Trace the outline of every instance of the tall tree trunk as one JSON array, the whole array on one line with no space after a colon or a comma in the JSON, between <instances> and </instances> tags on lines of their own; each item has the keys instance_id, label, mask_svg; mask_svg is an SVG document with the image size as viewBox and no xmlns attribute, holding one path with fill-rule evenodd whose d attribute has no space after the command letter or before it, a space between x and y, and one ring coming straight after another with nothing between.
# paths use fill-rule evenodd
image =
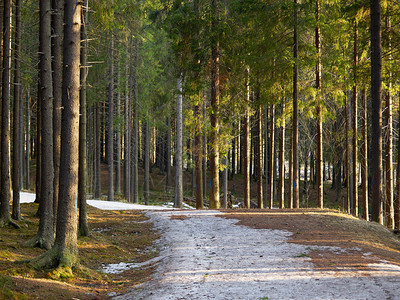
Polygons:
<instances>
[{"instance_id":1,"label":"tall tree trunk","mask_svg":"<svg viewBox=\"0 0 400 300\"><path fill-rule=\"evenodd\" d=\"M269 160L268 173L268 206L271 210L273 207L273 196L274 174L273 176L274 168L274 157L275 149L274 145L275 135L275 104L271 104L270 107L270 121L269 119L270 125L269 147L269 157L268 162Z\"/></svg>"},{"instance_id":2,"label":"tall tree trunk","mask_svg":"<svg viewBox=\"0 0 400 300\"><path fill-rule=\"evenodd\" d=\"M203 189L202 158L202 128L201 126L202 122L201 103L200 103L194 107L194 113L196 121L195 142L195 147L194 151L195 155L196 181L196 209L204 209L203 200Z\"/></svg>"},{"instance_id":3,"label":"tall tree trunk","mask_svg":"<svg viewBox=\"0 0 400 300\"><path fill-rule=\"evenodd\" d=\"M206 199L207 197L207 150L207 134L206 130L204 130L203 141L203 146L202 144L203 150L203 159L202 163L203 167L203 199ZM204 95L203 100L202 112L203 120L206 120L206 106L207 106L206 102L206 98Z\"/></svg>"},{"instance_id":4,"label":"tall tree trunk","mask_svg":"<svg viewBox=\"0 0 400 300\"><path fill-rule=\"evenodd\" d=\"M226 209L228 206L228 154L224 159L225 168L222 173L222 177L223 195L222 208Z\"/></svg>"},{"instance_id":5,"label":"tall tree trunk","mask_svg":"<svg viewBox=\"0 0 400 300\"><path fill-rule=\"evenodd\" d=\"M95 157L94 162L95 166L94 183L94 198L96 199L100 199L101 195L101 144L100 146L101 140L101 129L100 131L101 125L101 117L100 115L101 103L95 103L95 126L94 130L95 134Z\"/></svg>"},{"instance_id":6,"label":"tall tree trunk","mask_svg":"<svg viewBox=\"0 0 400 300\"><path fill-rule=\"evenodd\" d=\"M233 178L236 173L236 123L234 123L232 124L233 130L232 128L233 134L232 142L231 157L231 179L233 179Z\"/></svg>"},{"instance_id":7,"label":"tall tree trunk","mask_svg":"<svg viewBox=\"0 0 400 300\"><path fill-rule=\"evenodd\" d=\"M257 198L258 208L263 208L263 193L262 186L263 188L262 173L262 114L261 105L259 105L257 110L256 131L256 165L257 187ZM260 94L257 90L256 97L256 101L258 104Z\"/></svg>"},{"instance_id":8,"label":"tall tree trunk","mask_svg":"<svg viewBox=\"0 0 400 300\"><path fill-rule=\"evenodd\" d=\"M87 180L87 114L86 87L88 71L88 63L87 59L88 53L88 37L87 33L88 13L88 0L84 0L84 8L83 23L81 28L82 30L81 34L83 43L81 51L81 77L80 100L79 132L79 167L78 194L79 216L79 227L78 231L80 236L89 236L89 230L87 218L87 204L86 200L87 196L86 194Z\"/></svg>"},{"instance_id":9,"label":"tall tree trunk","mask_svg":"<svg viewBox=\"0 0 400 300\"><path fill-rule=\"evenodd\" d=\"M116 172L115 181L115 193L120 195L121 191L121 133L120 126L118 126L115 131L116 132L115 147L116 152L115 156L116 158L115 165L115 174ZM120 84L120 76L121 70L122 69L118 68L116 74L117 86L117 90L116 101L117 99L116 108L116 116L120 117L121 113L121 93L118 87Z\"/></svg>"},{"instance_id":10,"label":"tall tree trunk","mask_svg":"<svg viewBox=\"0 0 400 300\"><path fill-rule=\"evenodd\" d=\"M353 100L352 115L352 124L353 128L352 133L352 141L353 146L352 159L353 195L352 198L352 213L354 216L358 216L358 173L357 169L358 161L358 128L357 124L358 116L358 106L357 99L358 101L357 80L357 76L358 54L358 32L357 23L355 20L354 28L355 26L354 33L354 50L353 54L354 72Z\"/></svg>"},{"instance_id":11,"label":"tall tree trunk","mask_svg":"<svg viewBox=\"0 0 400 300\"><path fill-rule=\"evenodd\" d=\"M1 130L1 191L0 198L1 196L0 207L0 227L8 224L11 222L10 213L10 207L9 203L11 198L10 187L10 152L9 148L10 140L10 88L11 50L11 0L4 0L3 34L3 59L2 82L2 107Z\"/></svg>"},{"instance_id":12,"label":"tall tree trunk","mask_svg":"<svg viewBox=\"0 0 400 300\"><path fill-rule=\"evenodd\" d=\"M53 163L54 167L53 198L54 224L54 228L56 225L57 210L59 193L59 177L60 161L61 131L62 91L62 63L63 19L63 7L64 1L60 0L52 0L52 9L53 11L51 20L53 33L52 36L52 68L53 74L52 78L53 82Z\"/></svg>"},{"instance_id":13,"label":"tall tree trunk","mask_svg":"<svg viewBox=\"0 0 400 300\"><path fill-rule=\"evenodd\" d=\"M285 110L285 106L284 99L281 105L281 113L282 123L280 129L280 134L279 145L280 149L279 154L279 175L278 194L279 208L284 208L284 196L285 190L284 186L285 180L285 162L284 158L285 146L285 122L284 118Z\"/></svg>"},{"instance_id":14,"label":"tall tree trunk","mask_svg":"<svg viewBox=\"0 0 400 300\"><path fill-rule=\"evenodd\" d=\"M397 230L398 230L400 229L400 140L399 138L397 145L397 160L396 189L395 195L396 195L395 199L394 208L394 220L395 226L393 227ZM398 121L400 125L400 111L399 109L398 116ZM399 101L400 99L400 93L399 95Z\"/></svg>"},{"instance_id":15,"label":"tall tree trunk","mask_svg":"<svg viewBox=\"0 0 400 300\"><path fill-rule=\"evenodd\" d=\"M63 80L63 96L62 100L63 108L62 113L61 146L60 175L60 190L55 244L51 250L34 260L35 267L40 268L57 266L70 267L77 265L78 261L76 200L78 188L79 134L79 96L80 74L80 47L81 5L77 0L65 1L64 27Z\"/></svg>"},{"instance_id":16,"label":"tall tree trunk","mask_svg":"<svg viewBox=\"0 0 400 300\"><path fill-rule=\"evenodd\" d=\"M132 202L130 190L131 192L130 186L131 174L130 170L131 162L131 157L130 153L131 149L130 145L131 137L131 126L132 122L131 109L131 104L129 94L129 67L128 56L127 58L125 72L125 101L124 122L125 126L124 145L124 194L125 198L128 202ZM127 49L127 54L130 51L131 39L129 39Z\"/></svg>"},{"instance_id":17,"label":"tall tree trunk","mask_svg":"<svg viewBox=\"0 0 400 300\"><path fill-rule=\"evenodd\" d=\"M371 92L372 114L372 119L371 134L372 138L371 145L371 169L373 181L372 184L372 220L383 224L382 213L382 111L381 104L382 82L382 66L381 43L381 1L377 0L371 0L370 5L371 29Z\"/></svg>"},{"instance_id":18,"label":"tall tree trunk","mask_svg":"<svg viewBox=\"0 0 400 300\"><path fill-rule=\"evenodd\" d=\"M30 102L30 96L29 89L27 90L26 103L26 109L25 138L25 188L26 190L30 190L30 127L30 119L31 115Z\"/></svg>"},{"instance_id":19,"label":"tall tree trunk","mask_svg":"<svg viewBox=\"0 0 400 300\"><path fill-rule=\"evenodd\" d=\"M209 157L210 163L210 173L211 187L209 199L209 205L211 209L217 209L220 207L219 190L219 117L219 82L219 42L217 36L218 15L217 0L211 0L211 8L213 17L211 28L212 32L211 45L211 97L210 101L211 111L210 117L211 123L211 129L209 145L210 147L210 153Z\"/></svg>"},{"instance_id":20,"label":"tall tree trunk","mask_svg":"<svg viewBox=\"0 0 400 300\"><path fill-rule=\"evenodd\" d=\"M144 199L145 205L149 204L149 187L150 165L150 135L149 120L149 116L147 115L144 117L146 118L144 122L144 133L143 131L144 139L144 149L143 153L144 163Z\"/></svg>"},{"instance_id":21,"label":"tall tree trunk","mask_svg":"<svg viewBox=\"0 0 400 300\"><path fill-rule=\"evenodd\" d=\"M244 116L242 120L243 141L242 145L243 167L242 171L244 176L244 188L243 192L244 198L243 200L245 208L250 208L250 170L249 151L250 151L249 146L249 133L250 129L249 118L249 109L248 107L250 98L249 75L249 70L247 67L246 72L246 88L245 109Z\"/></svg>"},{"instance_id":22,"label":"tall tree trunk","mask_svg":"<svg viewBox=\"0 0 400 300\"><path fill-rule=\"evenodd\" d=\"M167 122L167 132L166 151L166 171L167 173L166 188L168 192L171 187L172 187L172 180L171 161L171 124L170 117L167 117L166 124Z\"/></svg>"},{"instance_id":23,"label":"tall tree trunk","mask_svg":"<svg viewBox=\"0 0 400 300\"><path fill-rule=\"evenodd\" d=\"M53 200L54 168L52 159L46 160L42 158L53 157L53 92L51 66L51 0L40 0L40 19L39 28L40 32L39 53L39 68L40 96L39 100L41 103L41 153L42 157L41 162L41 193L39 210L40 216L38 233L34 238L27 242L27 245L32 245L47 249L52 247L54 240L54 227Z\"/></svg>"},{"instance_id":24,"label":"tall tree trunk","mask_svg":"<svg viewBox=\"0 0 400 300\"><path fill-rule=\"evenodd\" d=\"M367 102L366 89L364 88L362 92L362 104L363 108L362 127L362 144L361 151L362 151L361 155L362 161L361 160L362 168L362 192L363 214L363 218L368 221L369 220L368 197L368 146L367 123Z\"/></svg>"},{"instance_id":25,"label":"tall tree trunk","mask_svg":"<svg viewBox=\"0 0 400 300\"><path fill-rule=\"evenodd\" d=\"M294 192L292 184L293 180L293 151L292 147L293 145L293 141L292 143L293 135L291 131L289 138L290 139L289 143L290 147L289 152L289 167L288 194L288 208L293 208L293 192ZM293 122L293 117L292 120Z\"/></svg>"},{"instance_id":26,"label":"tall tree trunk","mask_svg":"<svg viewBox=\"0 0 400 300\"><path fill-rule=\"evenodd\" d=\"M12 181L13 193L13 197L12 218L16 220L21 220L20 201L21 179L21 170L20 166L22 162L21 160L20 162L22 138L20 128L21 128L20 111L22 110L21 103L21 91L20 68L20 54L21 32L21 0L16 0L15 6L16 10L15 33L14 60L14 102L13 113L14 117L13 124L13 177Z\"/></svg>"},{"instance_id":27,"label":"tall tree trunk","mask_svg":"<svg viewBox=\"0 0 400 300\"><path fill-rule=\"evenodd\" d=\"M131 188L132 194L132 199L133 203L138 203L138 153L139 145L138 130L139 126L138 119L138 113L137 109L138 105L137 88L137 73L138 55L139 47L137 37L134 41L134 48L130 56L131 64L130 62L131 67L129 79L130 81L130 88L131 98L133 102L132 105L132 122L133 122L131 139L132 138L131 144L132 148L132 169L131 173L132 179L132 184Z\"/></svg>"},{"instance_id":28,"label":"tall tree trunk","mask_svg":"<svg viewBox=\"0 0 400 300\"><path fill-rule=\"evenodd\" d=\"M290 185L293 186L293 204L294 208L299 208L299 174L298 151L298 141L299 137L298 130L298 44L297 21L297 0L294 0L294 40L293 55L294 63L293 70L294 68L293 77L293 108L292 131L292 158L293 168L292 166L293 174L293 183Z\"/></svg>"},{"instance_id":29,"label":"tall tree trunk","mask_svg":"<svg viewBox=\"0 0 400 300\"><path fill-rule=\"evenodd\" d=\"M268 200L268 195L269 187L268 189L269 183L269 150L269 131L268 127L269 111L268 106L269 105L265 104L264 113L264 172L265 176L264 193L264 197L263 201L264 207L268 207L267 198Z\"/></svg>"},{"instance_id":30,"label":"tall tree trunk","mask_svg":"<svg viewBox=\"0 0 400 300\"><path fill-rule=\"evenodd\" d=\"M319 208L323 208L323 140L322 117L322 107L321 74L321 38L319 22L320 17L320 13L319 0L316 0L316 20L317 24L316 33L316 48L317 54L316 77L316 87L318 96L317 105L317 142L316 161L317 179L316 177L317 185L317 205Z\"/></svg>"},{"instance_id":31,"label":"tall tree trunk","mask_svg":"<svg viewBox=\"0 0 400 300\"><path fill-rule=\"evenodd\" d=\"M350 107L349 109L350 101L350 93L348 93L348 94L345 98L345 119L346 117L345 126L346 131L345 138L346 151L345 158L345 173L346 195L346 200L345 202L346 206L346 210L349 214L351 211L351 189L350 191L351 183L351 169L350 156L351 158L350 152L349 131L350 127L349 122L350 124Z\"/></svg>"},{"instance_id":32,"label":"tall tree trunk","mask_svg":"<svg viewBox=\"0 0 400 300\"><path fill-rule=\"evenodd\" d=\"M109 49L109 56L110 62L108 92L108 135L107 142L108 140L107 149L107 153L108 175L108 196L107 201L114 201L114 159L114 131L113 124L114 102L114 36L111 31L111 37Z\"/></svg>"},{"instance_id":33,"label":"tall tree trunk","mask_svg":"<svg viewBox=\"0 0 400 300\"><path fill-rule=\"evenodd\" d=\"M183 169L182 171L183 166L182 162L183 148L183 114L182 107L183 103L182 94L182 80L180 77L177 81L177 110L176 133L176 152L175 157L176 171L175 188L174 207L179 208L182 206L183 200Z\"/></svg>"},{"instance_id":34,"label":"tall tree trunk","mask_svg":"<svg viewBox=\"0 0 400 300\"><path fill-rule=\"evenodd\" d=\"M385 137L386 139L385 143L386 147L385 152L385 163L386 167L385 172L385 186L386 192L385 215L385 225L390 229L394 229L394 214L393 191L393 148L393 128L392 105L392 100L391 93L390 89L392 88L392 73L390 69L388 72L389 77L388 88L386 92L386 133ZM391 34L392 29L391 27L390 16L386 16L386 28L388 33L389 63L390 67L392 59Z\"/></svg>"}]
</instances>

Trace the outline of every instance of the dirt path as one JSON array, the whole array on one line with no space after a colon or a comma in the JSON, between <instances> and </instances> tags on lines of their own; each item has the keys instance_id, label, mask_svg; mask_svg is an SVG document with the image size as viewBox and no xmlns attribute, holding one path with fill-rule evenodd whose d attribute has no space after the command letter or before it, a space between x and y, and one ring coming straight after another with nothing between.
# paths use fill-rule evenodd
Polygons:
<instances>
[{"instance_id":1,"label":"dirt path","mask_svg":"<svg viewBox=\"0 0 400 300\"><path fill-rule=\"evenodd\" d=\"M300 232L293 232L294 228L285 230L269 229L261 229L269 226L256 226L261 220L251 219L252 224L237 225L239 218L243 224L247 222L239 216L231 216L215 211L152 211L147 213L163 236L159 243L161 260L153 281L135 289L130 294L119 297L119 299L274 299L400 299L400 266L383 261L371 252L366 253L364 248L355 247L351 242L348 247L319 243L301 243L291 238ZM348 253L366 262L362 265L352 266L339 266L323 268L314 262L320 257L341 255Z\"/></svg>"}]
</instances>

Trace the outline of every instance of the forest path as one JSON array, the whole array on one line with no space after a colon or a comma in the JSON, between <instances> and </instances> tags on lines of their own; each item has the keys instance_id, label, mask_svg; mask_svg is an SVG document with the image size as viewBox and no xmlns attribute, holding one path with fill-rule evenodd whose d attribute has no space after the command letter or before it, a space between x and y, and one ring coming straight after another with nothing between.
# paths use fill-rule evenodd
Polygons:
<instances>
[{"instance_id":1,"label":"forest path","mask_svg":"<svg viewBox=\"0 0 400 300\"><path fill-rule=\"evenodd\" d=\"M184 211L147 211L148 215L163 235L158 244L162 259L158 265L154 280L134 289L131 293L118 297L120 299L272 299L400 299L400 267L383 261L377 261L371 253L365 253L360 249L354 248L330 247L319 245L305 245L288 242L293 233L285 230L256 229L236 224L239 220L222 218L222 212L207 210L199 211L188 210ZM331 251L332 253L359 252L363 259L372 261L367 268L316 268L308 254L313 251Z\"/></svg>"}]
</instances>

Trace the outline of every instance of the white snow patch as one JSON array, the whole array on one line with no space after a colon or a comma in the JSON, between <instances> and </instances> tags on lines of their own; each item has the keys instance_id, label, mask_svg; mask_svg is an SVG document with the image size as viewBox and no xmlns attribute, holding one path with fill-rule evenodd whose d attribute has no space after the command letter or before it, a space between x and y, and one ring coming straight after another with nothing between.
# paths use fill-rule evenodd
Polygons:
<instances>
[{"instance_id":1,"label":"white snow patch","mask_svg":"<svg viewBox=\"0 0 400 300\"><path fill-rule=\"evenodd\" d=\"M104 265L101 270L103 272L109 274L118 274L124 272L124 271L136 268L141 268L158 262L164 258L160 256L149 260L142 263L126 263L122 262L117 264L112 264Z\"/></svg>"}]
</instances>

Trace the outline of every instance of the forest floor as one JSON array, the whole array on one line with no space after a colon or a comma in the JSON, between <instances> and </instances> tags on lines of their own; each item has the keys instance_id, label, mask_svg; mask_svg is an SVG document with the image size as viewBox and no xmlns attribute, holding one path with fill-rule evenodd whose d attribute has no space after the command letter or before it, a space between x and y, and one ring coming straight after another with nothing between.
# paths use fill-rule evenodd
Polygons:
<instances>
[{"instance_id":1,"label":"forest floor","mask_svg":"<svg viewBox=\"0 0 400 300\"><path fill-rule=\"evenodd\" d=\"M19 222L21 230L10 227L0 228L0 299L107 299L115 296L120 299L343 299L400 299L400 238L382 226L340 213L343 202L327 185L325 191L326 205L333 209L320 210L311 208L296 209L250 210L238 209L219 211L172 210L165 207L146 207L129 204L91 200L88 212L88 218L91 236L78 239L81 266L74 270L74 277L60 279L50 270L35 270L28 264L19 264L20 260L34 258L45 251L37 248L24 248L20 244L37 233L38 220L36 216L37 204L31 203L22 204L23 221ZM160 205L171 200L171 194L165 194L165 176L154 171L150 174L151 204ZM234 200L240 202L242 187L242 177L238 175L228 184ZM313 207L314 191L310 185L301 203L301 207ZM185 197L191 200L191 181L189 171L185 176Z\"/></svg>"}]
</instances>

